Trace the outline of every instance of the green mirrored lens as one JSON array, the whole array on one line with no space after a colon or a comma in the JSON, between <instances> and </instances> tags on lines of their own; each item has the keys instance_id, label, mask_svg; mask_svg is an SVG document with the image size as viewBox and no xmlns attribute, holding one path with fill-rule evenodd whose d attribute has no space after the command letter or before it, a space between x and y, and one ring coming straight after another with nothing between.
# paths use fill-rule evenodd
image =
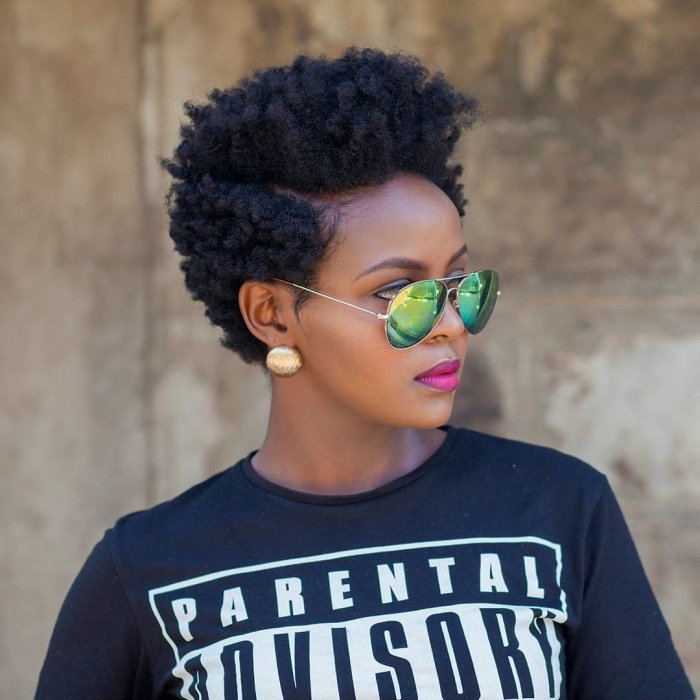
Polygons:
<instances>
[{"instance_id":1,"label":"green mirrored lens","mask_svg":"<svg viewBox=\"0 0 700 700\"><path fill-rule=\"evenodd\" d=\"M425 338L432 330L444 306L447 292L446 287L440 282L429 280L410 285L402 290L393 298L388 311L387 328L387 335L390 343L394 348L405 349L416 344Z\"/></svg>"},{"instance_id":2,"label":"green mirrored lens","mask_svg":"<svg viewBox=\"0 0 700 700\"><path fill-rule=\"evenodd\" d=\"M499 277L497 272L493 270L483 270L472 273L464 279L459 288L457 293L460 313L466 329L472 334L479 333L484 327L492 314L497 298L497 294L499 287Z\"/></svg>"}]
</instances>

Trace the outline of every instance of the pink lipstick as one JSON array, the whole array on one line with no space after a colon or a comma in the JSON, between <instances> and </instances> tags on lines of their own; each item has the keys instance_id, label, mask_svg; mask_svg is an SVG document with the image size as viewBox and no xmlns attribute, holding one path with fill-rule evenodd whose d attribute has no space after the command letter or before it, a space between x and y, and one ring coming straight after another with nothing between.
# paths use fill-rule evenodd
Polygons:
<instances>
[{"instance_id":1,"label":"pink lipstick","mask_svg":"<svg viewBox=\"0 0 700 700\"><path fill-rule=\"evenodd\" d=\"M461 362L457 359L443 361L416 377L415 380L423 384L441 391L454 391L457 387L459 382L457 374Z\"/></svg>"}]
</instances>

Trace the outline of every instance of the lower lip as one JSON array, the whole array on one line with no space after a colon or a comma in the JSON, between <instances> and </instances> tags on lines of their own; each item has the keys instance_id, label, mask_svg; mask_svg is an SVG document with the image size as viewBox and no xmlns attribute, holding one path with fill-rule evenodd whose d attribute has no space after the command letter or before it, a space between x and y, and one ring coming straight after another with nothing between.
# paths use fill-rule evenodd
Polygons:
<instances>
[{"instance_id":1,"label":"lower lip","mask_svg":"<svg viewBox=\"0 0 700 700\"><path fill-rule=\"evenodd\" d=\"M414 380L420 383L440 391L449 392L453 391L457 388L459 381L457 373L448 373L450 374L434 375Z\"/></svg>"}]
</instances>

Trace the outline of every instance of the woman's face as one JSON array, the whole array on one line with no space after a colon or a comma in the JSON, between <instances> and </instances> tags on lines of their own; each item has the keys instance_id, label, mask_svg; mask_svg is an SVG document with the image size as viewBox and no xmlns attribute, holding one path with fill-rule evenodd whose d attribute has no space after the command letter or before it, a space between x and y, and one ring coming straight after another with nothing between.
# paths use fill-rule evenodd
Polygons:
<instances>
[{"instance_id":1,"label":"woman's face","mask_svg":"<svg viewBox=\"0 0 700 700\"><path fill-rule=\"evenodd\" d=\"M457 359L461 362L456 376L461 376L467 345L468 333L450 299L440 321L427 338L413 348L397 350L387 342L384 321L374 316L313 294L299 312L299 326L293 330L293 341L303 358L303 366L295 376L274 381L298 383L296 388L321 393L325 399L371 422L399 427L436 427L446 422L450 416L455 392L439 390L414 379L442 361ZM387 183L372 189L357 203L342 210L338 245L320 267L315 290L377 313L386 313L391 292L408 283L424 279L448 277L468 271L466 250L458 211L445 193L430 181L418 175L403 173ZM372 268L391 258L411 259L415 265L393 264L368 272Z\"/></svg>"}]
</instances>

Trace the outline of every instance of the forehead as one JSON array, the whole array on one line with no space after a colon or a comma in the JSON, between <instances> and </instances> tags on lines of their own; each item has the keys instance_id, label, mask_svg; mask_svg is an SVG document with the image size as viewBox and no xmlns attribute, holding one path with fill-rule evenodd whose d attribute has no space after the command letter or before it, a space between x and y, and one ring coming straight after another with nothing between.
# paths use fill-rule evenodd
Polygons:
<instances>
[{"instance_id":1,"label":"forehead","mask_svg":"<svg viewBox=\"0 0 700 700\"><path fill-rule=\"evenodd\" d=\"M431 269L440 270L457 250L464 244L459 213L450 198L438 187L424 177L407 173L398 176L382 185L366 189L360 198L341 209L338 242L321 275L325 273L352 278L375 263L390 257L409 257L424 261Z\"/></svg>"}]
</instances>

